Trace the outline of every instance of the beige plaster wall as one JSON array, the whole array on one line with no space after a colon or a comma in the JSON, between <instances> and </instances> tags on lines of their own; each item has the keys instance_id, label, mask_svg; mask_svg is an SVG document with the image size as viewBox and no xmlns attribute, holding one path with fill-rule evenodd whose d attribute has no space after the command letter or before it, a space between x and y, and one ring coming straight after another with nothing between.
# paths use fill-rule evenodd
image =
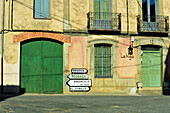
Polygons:
<instances>
[{"instance_id":1,"label":"beige plaster wall","mask_svg":"<svg viewBox=\"0 0 170 113\"><path fill-rule=\"evenodd\" d=\"M87 14L89 11L89 0L70 0L70 21L71 29L79 30L81 29L86 30L87 24Z\"/></svg>"},{"instance_id":2,"label":"beige plaster wall","mask_svg":"<svg viewBox=\"0 0 170 113\"><path fill-rule=\"evenodd\" d=\"M65 7L66 6L69 6L69 11L65 16L71 22L67 22L67 21L63 19L64 12L64 1L62 0L51 0L51 18L49 19L34 19L33 16L33 1L21 0L16 0L18 1L13 1L13 29L16 30L42 30L59 31L63 32L63 22L68 23L71 28L76 30L81 29L85 30L87 26L87 14L89 11L93 11L93 0L65 0ZM136 16L141 13L141 6L140 8L139 3L142 6L142 4L140 0L138 5L137 1L135 0L129 0L128 2L129 10L128 15L129 13L129 26L130 34L136 34L137 32L137 20ZM122 14L121 19L121 32L126 34L127 30L127 13L126 0L112 0L112 5L111 9L113 13L117 12ZM12 1L8 0L9 1L5 1L5 29L10 29L11 25L11 20ZM158 0L159 5L158 10L159 15L161 15L170 16L169 0ZM2 14L2 1L0 4L0 18ZM1 17L0 20L0 24L2 20L2 18ZM1 23L0 25L0 31L1 29ZM66 3L67 2L69 2L68 5Z\"/></svg>"},{"instance_id":3,"label":"beige plaster wall","mask_svg":"<svg viewBox=\"0 0 170 113\"><path fill-rule=\"evenodd\" d=\"M17 33L13 33L11 32L9 33L5 33L4 36L4 49L2 50L4 50L3 54L4 52L3 59L4 57L3 62L3 81L4 89L4 93L19 93L19 60L20 62L19 57L19 52L20 48L19 43L14 43L13 40L13 35ZM1 48L1 42L0 44L0 50ZM1 54L1 50L0 52ZM1 60L0 62L1 64ZM1 65L0 67L1 69ZM1 80L1 77L0 79ZM1 84L1 81L0 82Z\"/></svg>"},{"instance_id":4,"label":"beige plaster wall","mask_svg":"<svg viewBox=\"0 0 170 113\"><path fill-rule=\"evenodd\" d=\"M10 19L9 14L9 6L10 2L5 0L5 4L4 17L5 15L4 20L4 28L5 30L9 29L9 23ZM1 0L0 5L0 33L2 29L2 14L3 4L3 0Z\"/></svg>"},{"instance_id":5,"label":"beige plaster wall","mask_svg":"<svg viewBox=\"0 0 170 113\"><path fill-rule=\"evenodd\" d=\"M169 16L170 19L170 4L169 0L163 0L163 13L165 16ZM170 22L170 21L169 20L169 22ZM170 24L169 23L169 25L170 25ZM170 32L170 29L169 30ZM169 34L170 36L170 33Z\"/></svg>"},{"instance_id":6,"label":"beige plaster wall","mask_svg":"<svg viewBox=\"0 0 170 113\"><path fill-rule=\"evenodd\" d=\"M18 62L18 58L19 58L18 54L19 52L19 48L18 43L14 43L13 41L13 37L14 33L10 33L12 32L5 34L4 37L4 58L6 62L10 64L14 64Z\"/></svg>"},{"instance_id":7,"label":"beige plaster wall","mask_svg":"<svg viewBox=\"0 0 170 113\"><path fill-rule=\"evenodd\" d=\"M137 23L138 9L138 4L136 0L129 0L129 13L128 11L129 15L129 28L130 34L137 34Z\"/></svg>"},{"instance_id":8,"label":"beige plaster wall","mask_svg":"<svg viewBox=\"0 0 170 113\"><path fill-rule=\"evenodd\" d=\"M51 0L51 18L49 19L34 19L33 16L33 4L34 6L33 0L16 0L18 1L14 1L13 10L14 8L13 23L13 29L16 30L39 30L56 31L60 31L60 33L63 29L63 0Z\"/></svg>"},{"instance_id":9,"label":"beige plaster wall","mask_svg":"<svg viewBox=\"0 0 170 113\"><path fill-rule=\"evenodd\" d=\"M120 13L121 13L121 33L127 33L127 13L126 0L118 0L117 3L117 12Z\"/></svg>"},{"instance_id":10,"label":"beige plaster wall","mask_svg":"<svg viewBox=\"0 0 170 113\"><path fill-rule=\"evenodd\" d=\"M14 64L10 64L4 61L4 86L10 85L8 86L10 86L14 85L19 86L19 62Z\"/></svg>"},{"instance_id":11,"label":"beige plaster wall","mask_svg":"<svg viewBox=\"0 0 170 113\"><path fill-rule=\"evenodd\" d=\"M0 2L0 17L2 17L2 2ZM2 18L0 18L0 33L2 29ZM2 1L3 0L1 0L1 1Z\"/></svg>"}]
</instances>

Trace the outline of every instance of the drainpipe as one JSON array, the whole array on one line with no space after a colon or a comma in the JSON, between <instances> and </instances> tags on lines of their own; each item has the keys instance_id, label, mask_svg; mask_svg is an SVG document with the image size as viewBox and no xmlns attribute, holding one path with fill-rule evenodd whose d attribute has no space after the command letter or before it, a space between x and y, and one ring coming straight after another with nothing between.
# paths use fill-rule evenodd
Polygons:
<instances>
[{"instance_id":1,"label":"drainpipe","mask_svg":"<svg viewBox=\"0 0 170 113\"><path fill-rule=\"evenodd\" d=\"M3 4L2 17L2 28L1 41L1 94L3 94L3 45L4 31L4 19L5 5L5 0L3 0Z\"/></svg>"}]
</instances>

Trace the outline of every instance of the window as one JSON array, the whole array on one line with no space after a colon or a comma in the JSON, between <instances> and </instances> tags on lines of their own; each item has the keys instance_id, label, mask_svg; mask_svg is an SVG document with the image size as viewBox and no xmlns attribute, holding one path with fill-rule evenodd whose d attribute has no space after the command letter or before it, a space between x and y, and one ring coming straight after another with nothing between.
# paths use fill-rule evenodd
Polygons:
<instances>
[{"instance_id":1,"label":"window","mask_svg":"<svg viewBox=\"0 0 170 113\"><path fill-rule=\"evenodd\" d=\"M94 62L95 61L94 65L95 71L95 77L98 78L108 78L112 77L112 54L111 50L112 46L107 44L96 44L95 47L95 54L94 58L95 56L94 60L95 58Z\"/></svg>"},{"instance_id":2,"label":"window","mask_svg":"<svg viewBox=\"0 0 170 113\"><path fill-rule=\"evenodd\" d=\"M111 29L111 19L110 6L111 2L110 4L110 0L94 0L94 28L97 29Z\"/></svg>"},{"instance_id":3,"label":"window","mask_svg":"<svg viewBox=\"0 0 170 113\"><path fill-rule=\"evenodd\" d=\"M50 18L50 0L34 0L34 18Z\"/></svg>"},{"instance_id":4,"label":"window","mask_svg":"<svg viewBox=\"0 0 170 113\"><path fill-rule=\"evenodd\" d=\"M96 13L95 18L96 20L100 20L98 19L103 20L108 20L109 19L110 7L110 0L94 0L94 12Z\"/></svg>"},{"instance_id":5,"label":"window","mask_svg":"<svg viewBox=\"0 0 170 113\"><path fill-rule=\"evenodd\" d=\"M156 22L157 8L157 1L155 0L142 0L143 14L143 21L152 22Z\"/></svg>"}]
</instances>

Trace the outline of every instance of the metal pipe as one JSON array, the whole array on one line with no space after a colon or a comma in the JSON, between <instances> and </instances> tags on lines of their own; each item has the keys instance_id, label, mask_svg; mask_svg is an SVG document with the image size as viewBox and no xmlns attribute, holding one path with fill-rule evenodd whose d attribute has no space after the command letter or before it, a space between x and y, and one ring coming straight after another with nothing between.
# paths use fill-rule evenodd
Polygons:
<instances>
[{"instance_id":1,"label":"metal pipe","mask_svg":"<svg viewBox=\"0 0 170 113\"><path fill-rule=\"evenodd\" d=\"M2 17L2 28L1 41L1 94L3 94L3 46L4 32L4 19L5 5L5 0L3 0L3 4Z\"/></svg>"}]
</instances>

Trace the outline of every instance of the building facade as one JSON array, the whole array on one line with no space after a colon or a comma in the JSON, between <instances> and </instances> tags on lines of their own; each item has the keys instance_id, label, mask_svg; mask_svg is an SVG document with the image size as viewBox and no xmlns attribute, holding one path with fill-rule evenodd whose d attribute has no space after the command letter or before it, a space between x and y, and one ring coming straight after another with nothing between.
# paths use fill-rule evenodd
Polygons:
<instances>
[{"instance_id":1,"label":"building facade","mask_svg":"<svg viewBox=\"0 0 170 113\"><path fill-rule=\"evenodd\" d=\"M28 0L7 0L5 3L5 18L3 60L3 81L4 93L51 93L72 94L67 83L69 79L68 76L73 68L88 69L88 79L92 80L92 85L87 93L88 94L138 94L143 95L156 94L161 95L169 89L170 74L169 70L169 45L170 41L169 36L169 23L170 9L168 0ZM0 18L2 15L2 2L0 2ZM138 87L137 83L142 83L142 89ZM75 94L82 94L85 92L75 92ZM0 24L0 31L2 31L2 24ZM1 17L0 22L3 21Z\"/></svg>"}]
</instances>

